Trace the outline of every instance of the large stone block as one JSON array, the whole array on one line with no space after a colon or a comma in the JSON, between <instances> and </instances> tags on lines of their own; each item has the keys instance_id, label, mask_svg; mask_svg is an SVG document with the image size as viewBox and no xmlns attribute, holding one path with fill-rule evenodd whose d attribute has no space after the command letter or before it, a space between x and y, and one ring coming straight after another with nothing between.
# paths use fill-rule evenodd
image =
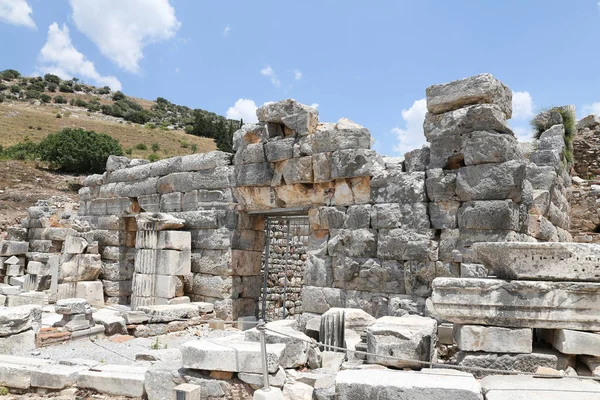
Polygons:
<instances>
[{"instance_id":1,"label":"large stone block","mask_svg":"<svg viewBox=\"0 0 600 400\"><path fill-rule=\"evenodd\" d=\"M345 299L343 298L343 292L341 289L325 287L318 287L305 285L302 289L303 308L303 312L310 312L318 314L323 314L333 307L339 307L343 308L345 305Z\"/></svg>"},{"instance_id":2,"label":"large stone block","mask_svg":"<svg viewBox=\"0 0 600 400\"><path fill-rule=\"evenodd\" d=\"M269 186L273 177L273 171L271 163L255 163L253 164L237 165L235 168L235 181L237 186Z\"/></svg>"},{"instance_id":3,"label":"large stone block","mask_svg":"<svg viewBox=\"0 0 600 400\"><path fill-rule=\"evenodd\" d=\"M308 354L310 347L310 338L303 333L297 330L297 322L292 320L282 320L267 323L267 328L272 330L265 331L265 339L267 344L276 344L278 343L285 344L285 349L279 361L280 365L285 369L302 367L308 362ZM256 327L245 331L245 340L252 342L260 342L260 335Z\"/></svg>"},{"instance_id":4,"label":"large stone block","mask_svg":"<svg viewBox=\"0 0 600 400\"><path fill-rule=\"evenodd\" d=\"M36 334L34 329L30 329L8 336L0 337L0 354L6 355L17 354L22 354L26 352L32 351L36 349Z\"/></svg>"},{"instance_id":5,"label":"large stone block","mask_svg":"<svg viewBox=\"0 0 600 400\"><path fill-rule=\"evenodd\" d=\"M559 329L555 330L550 330L543 333L542 336L560 352L564 354L589 355L592 356L600 357L600 333L586 332L564 329Z\"/></svg>"},{"instance_id":6,"label":"large stone block","mask_svg":"<svg viewBox=\"0 0 600 400\"><path fill-rule=\"evenodd\" d=\"M234 176L232 167L218 167L213 170L209 170L194 172L179 172L169 174L158 179L157 186L159 193L184 192L197 189L206 189L210 190L228 188L233 186Z\"/></svg>"},{"instance_id":7,"label":"large stone block","mask_svg":"<svg viewBox=\"0 0 600 400\"><path fill-rule=\"evenodd\" d=\"M244 342L242 336L236 340L230 337L221 339L199 340L195 340L185 343L181 348L183 356L183 367L186 368L203 370L254 373L262 373L262 366L260 344L256 342ZM286 346L285 344L267 344L267 351L268 369L269 373L274 373L278 370L281 357L283 356Z\"/></svg>"},{"instance_id":8,"label":"large stone block","mask_svg":"<svg viewBox=\"0 0 600 400\"><path fill-rule=\"evenodd\" d=\"M293 149L295 141L295 138L287 138L283 139L279 139L270 141L264 145L264 149L266 154L266 161L271 162L276 162L291 159L293 156Z\"/></svg>"},{"instance_id":9,"label":"large stone block","mask_svg":"<svg viewBox=\"0 0 600 400\"><path fill-rule=\"evenodd\" d=\"M396 229L380 229L377 241L377 257L384 260L407 260L424 261L429 259L431 250L433 234L430 230L418 232L411 230L406 230L401 227Z\"/></svg>"},{"instance_id":10,"label":"large stone block","mask_svg":"<svg viewBox=\"0 0 600 400\"><path fill-rule=\"evenodd\" d=\"M31 329L36 324L41 322L41 306L29 305L24 305L16 307L0 307L0 336L4 337L12 335Z\"/></svg>"},{"instance_id":11,"label":"large stone block","mask_svg":"<svg viewBox=\"0 0 600 400\"><path fill-rule=\"evenodd\" d=\"M81 388L89 388L101 393L118 396L141 397L144 395L145 367L143 372L138 366L139 371L131 366L115 366L105 365L102 371L94 370L80 372L77 379L77 386Z\"/></svg>"},{"instance_id":12,"label":"large stone block","mask_svg":"<svg viewBox=\"0 0 600 400\"><path fill-rule=\"evenodd\" d=\"M424 366L417 361L436 362L435 349L435 344L437 340L437 323L434 319L412 315L407 315L400 317L387 316L380 318L372 325L366 328L367 344L367 351L372 354L367 355L367 362L371 364L379 364L399 368ZM385 357L377 357L379 355L398 357L399 361Z\"/></svg>"},{"instance_id":13,"label":"large stone block","mask_svg":"<svg viewBox=\"0 0 600 400\"><path fill-rule=\"evenodd\" d=\"M571 243L525 243L519 242L499 243L489 242L474 244L473 248L481 262L493 270L495 275L502 279L565 281L600 281L600 269L598 265L600 258L600 246L595 244Z\"/></svg>"},{"instance_id":14,"label":"large stone block","mask_svg":"<svg viewBox=\"0 0 600 400\"><path fill-rule=\"evenodd\" d=\"M384 164L382 159L374 150L362 149L347 149L334 151L331 156L332 163L331 176L334 179L373 176L377 176L383 174L384 170Z\"/></svg>"},{"instance_id":15,"label":"large stone block","mask_svg":"<svg viewBox=\"0 0 600 400\"><path fill-rule=\"evenodd\" d=\"M428 168L430 159L430 148L425 146L421 148L413 150L409 152L405 153L404 160L405 171L410 173L411 172L424 171Z\"/></svg>"},{"instance_id":16,"label":"large stone block","mask_svg":"<svg viewBox=\"0 0 600 400\"><path fill-rule=\"evenodd\" d=\"M439 399L452 400L482 400L481 389L479 384L471 374L456 371L442 370L424 370L420 372L411 371L375 370L343 370L336 375L336 384L335 399L340 400L378 399L385 395L385 399L404 400L435 400Z\"/></svg>"},{"instance_id":17,"label":"large stone block","mask_svg":"<svg viewBox=\"0 0 600 400\"><path fill-rule=\"evenodd\" d=\"M505 85L490 74L486 73L470 77L441 84L431 86L426 89L427 105L428 111L435 114L439 114L449 111L455 110L468 105L481 104L496 104L508 118L512 117L512 91Z\"/></svg>"},{"instance_id":18,"label":"large stone block","mask_svg":"<svg viewBox=\"0 0 600 400\"><path fill-rule=\"evenodd\" d=\"M535 352L527 354L516 354L494 353L477 352L473 353L460 351L457 355L457 363L461 366L476 368L473 372L477 379L494 373L483 370L476 369L489 369L535 373L539 367L545 367L554 369L558 369L558 357L552 354L533 351Z\"/></svg>"},{"instance_id":19,"label":"large stone block","mask_svg":"<svg viewBox=\"0 0 600 400\"><path fill-rule=\"evenodd\" d=\"M486 400L561 400L573 398L579 400L594 400L600 397L600 383L589 380L575 379L541 379L531 376L497 375L491 375L484 378L480 381Z\"/></svg>"},{"instance_id":20,"label":"large stone block","mask_svg":"<svg viewBox=\"0 0 600 400\"><path fill-rule=\"evenodd\" d=\"M0 256L7 256L20 255L24 254L28 252L29 244L28 242L14 241L4 240L0 242Z\"/></svg>"},{"instance_id":21,"label":"large stone block","mask_svg":"<svg viewBox=\"0 0 600 400\"><path fill-rule=\"evenodd\" d=\"M521 227L520 214L520 207L511 200L490 200L488 201L470 201L465 203L459 208L457 213L458 227L462 229L479 230L508 230L519 231Z\"/></svg>"},{"instance_id":22,"label":"large stone block","mask_svg":"<svg viewBox=\"0 0 600 400\"><path fill-rule=\"evenodd\" d=\"M287 99L278 102L266 104L261 107L257 110L257 116L259 121L264 122L282 124L299 134L312 133L316 129L318 122L318 111L314 108L301 104L292 99Z\"/></svg>"},{"instance_id":23,"label":"large stone block","mask_svg":"<svg viewBox=\"0 0 600 400\"><path fill-rule=\"evenodd\" d=\"M101 271L102 267L101 258L99 254L76 254L69 257L59 265L59 279L60 283L67 282L92 281L97 279Z\"/></svg>"},{"instance_id":24,"label":"large stone block","mask_svg":"<svg viewBox=\"0 0 600 400\"><path fill-rule=\"evenodd\" d=\"M243 148L236 152L234 159L234 164L239 164L262 163L266 161L264 148L262 143L255 143L253 144L248 144Z\"/></svg>"},{"instance_id":25,"label":"large stone block","mask_svg":"<svg viewBox=\"0 0 600 400\"><path fill-rule=\"evenodd\" d=\"M332 262L333 282L333 286L344 289L365 291L382 293L404 293L404 272L403 263L393 260L383 261L372 258L354 258L342 256L333 257Z\"/></svg>"},{"instance_id":26,"label":"large stone block","mask_svg":"<svg viewBox=\"0 0 600 400\"><path fill-rule=\"evenodd\" d=\"M228 250L193 250L191 254L191 272L212 275L230 275L232 272L232 252ZM248 265L244 265L244 268L251 267Z\"/></svg>"},{"instance_id":27,"label":"large stone block","mask_svg":"<svg viewBox=\"0 0 600 400\"><path fill-rule=\"evenodd\" d=\"M454 325L453 336L460 350L474 352L481 351L493 353L532 353L533 331L531 328L524 328L516 329L490 326L470 325Z\"/></svg>"},{"instance_id":28,"label":"large stone block","mask_svg":"<svg viewBox=\"0 0 600 400\"><path fill-rule=\"evenodd\" d=\"M377 233L375 230L367 229L356 229L354 230L346 229L340 230L330 230L330 239L328 245L328 253L330 256L343 255L350 257L362 257L360 258L376 257L377 253Z\"/></svg>"},{"instance_id":29,"label":"large stone block","mask_svg":"<svg viewBox=\"0 0 600 400\"><path fill-rule=\"evenodd\" d=\"M445 171L440 168L427 169L426 189L427 187L427 197L433 202L455 201L459 199L456 195L456 183L457 171Z\"/></svg>"},{"instance_id":30,"label":"large stone block","mask_svg":"<svg viewBox=\"0 0 600 400\"><path fill-rule=\"evenodd\" d=\"M425 190L425 172L404 173L399 171L393 170L379 176L374 177L370 182L372 199L374 203L415 203L427 201Z\"/></svg>"},{"instance_id":31,"label":"large stone block","mask_svg":"<svg viewBox=\"0 0 600 400\"><path fill-rule=\"evenodd\" d=\"M461 203L457 201L442 201L444 202L429 203L429 216L431 223L431 227L435 229L455 229L458 225L457 214Z\"/></svg>"},{"instance_id":32,"label":"large stone block","mask_svg":"<svg viewBox=\"0 0 600 400\"><path fill-rule=\"evenodd\" d=\"M422 230L430 228L429 219L427 213L427 203L386 203L382 204L376 204L371 207L371 225L374 229L389 228L398 228L402 227L406 229Z\"/></svg>"},{"instance_id":33,"label":"large stone block","mask_svg":"<svg viewBox=\"0 0 600 400\"><path fill-rule=\"evenodd\" d=\"M87 300L92 306L100 306L104 305L104 298L103 291L102 282L98 281L89 281L87 282L77 282L76 287L76 293L75 297L79 298L83 298Z\"/></svg>"},{"instance_id":34,"label":"large stone block","mask_svg":"<svg viewBox=\"0 0 600 400\"><path fill-rule=\"evenodd\" d=\"M592 283L523 281L508 281L493 279L436 278L433 282L433 292L432 299L437 313L448 321L460 324L470 324L493 325L505 327L514 327L587 330L600 330L600 283Z\"/></svg>"},{"instance_id":35,"label":"large stone block","mask_svg":"<svg viewBox=\"0 0 600 400\"><path fill-rule=\"evenodd\" d=\"M463 136L462 150L464 157L464 162L466 166L490 163L500 163L520 158L520 153L518 150L518 144L517 140L514 136L483 131L477 131Z\"/></svg>"},{"instance_id":36,"label":"large stone block","mask_svg":"<svg viewBox=\"0 0 600 400\"><path fill-rule=\"evenodd\" d=\"M521 198L522 186L525 176L526 166L523 161L512 160L501 164L480 165L464 167L459 170L456 182L456 192L461 201L482 200L499 200L510 199L519 202Z\"/></svg>"}]
</instances>

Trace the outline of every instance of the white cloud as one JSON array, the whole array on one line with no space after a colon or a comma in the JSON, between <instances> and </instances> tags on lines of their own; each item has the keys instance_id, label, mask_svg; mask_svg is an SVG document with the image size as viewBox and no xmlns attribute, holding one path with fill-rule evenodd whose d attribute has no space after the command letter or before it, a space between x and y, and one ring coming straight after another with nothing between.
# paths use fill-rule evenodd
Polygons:
<instances>
[{"instance_id":1,"label":"white cloud","mask_svg":"<svg viewBox=\"0 0 600 400\"><path fill-rule=\"evenodd\" d=\"M265 76L270 78L271 82L275 87L279 88L281 84L275 72L270 65L268 65L260 71L261 75Z\"/></svg>"},{"instance_id":2,"label":"white cloud","mask_svg":"<svg viewBox=\"0 0 600 400\"><path fill-rule=\"evenodd\" d=\"M521 92L513 92L512 103L513 112L512 117L514 119L526 119L534 117L534 105L532 97L530 93L526 91Z\"/></svg>"},{"instance_id":3,"label":"white cloud","mask_svg":"<svg viewBox=\"0 0 600 400\"><path fill-rule=\"evenodd\" d=\"M319 105L319 103L314 103L309 106L316 109L318 109Z\"/></svg>"},{"instance_id":4,"label":"white cloud","mask_svg":"<svg viewBox=\"0 0 600 400\"><path fill-rule=\"evenodd\" d=\"M297 70L294 70L294 76L295 80L301 80L303 76L302 71L298 70L300 69L295 69Z\"/></svg>"},{"instance_id":5,"label":"white cloud","mask_svg":"<svg viewBox=\"0 0 600 400\"><path fill-rule=\"evenodd\" d=\"M227 119L243 119L245 123L249 122L251 123L258 122L256 115L257 106L253 100L240 98L236 101L234 105L227 110L226 115Z\"/></svg>"},{"instance_id":6,"label":"white cloud","mask_svg":"<svg viewBox=\"0 0 600 400\"><path fill-rule=\"evenodd\" d=\"M230 26L231 25L227 24L222 34L223 37L228 37L229 33L231 30Z\"/></svg>"},{"instance_id":7,"label":"white cloud","mask_svg":"<svg viewBox=\"0 0 600 400\"><path fill-rule=\"evenodd\" d=\"M523 142L528 142L532 140L533 140L534 135L533 134L533 129L529 126L514 126L516 127L511 127L516 136L518 141Z\"/></svg>"},{"instance_id":8,"label":"white cloud","mask_svg":"<svg viewBox=\"0 0 600 400\"><path fill-rule=\"evenodd\" d=\"M32 29L36 29L36 25L31 16L33 10L26 0L0 0L0 22L3 22L19 26L24 26Z\"/></svg>"},{"instance_id":9,"label":"white cloud","mask_svg":"<svg viewBox=\"0 0 600 400\"><path fill-rule=\"evenodd\" d=\"M596 102L594 103L585 105L582 107L583 117L587 116L591 114L600 115L600 102ZM599 5L600 7L600 2Z\"/></svg>"},{"instance_id":10,"label":"white cloud","mask_svg":"<svg viewBox=\"0 0 600 400\"><path fill-rule=\"evenodd\" d=\"M136 73L140 70L139 63L143 57L143 48L149 44L172 38L181 25L175 15L175 11L168 0L70 0L73 13L72 17L78 29L97 45L103 55L110 59L120 67L128 71Z\"/></svg>"},{"instance_id":11,"label":"white cloud","mask_svg":"<svg viewBox=\"0 0 600 400\"><path fill-rule=\"evenodd\" d=\"M179 73L180 72L180 68L178 67L176 68L175 69L175 73Z\"/></svg>"},{"instance_id":12,"label":"white cloud","mask_svg":"<svg viewBox=\"0 0 600 400\"><path fill-rule=\"evenodd\" d=\"M401 114L405 124L404 128L397 127L392 129L392 132L396 134L398 143L393 147L394 151L402 155L411 150L421 147L426 141L423 131L423 124L426 113L427 112L426 99L421 99L414 102L412 106L408 109L403 109Z\"/></svg>"},{"instance_id":13,"label":"white cloud","mask_svg":"<svg viewBox=\"0 0 600 400\"><path fill-rule=\"evenodd\" d=\"M113 76L103 76L98 73L93 62L87 60L85 56L74 47L71 41L68 27L63 24L62 30L56 22L49 26L47 41L39 53L37 70L43 73L49 73L57 75L64 79L69 79L76 77L94 81L97 85L110 87L114 90L121 90L122 86L119 80Z\"/></svg>"}]
</instances>

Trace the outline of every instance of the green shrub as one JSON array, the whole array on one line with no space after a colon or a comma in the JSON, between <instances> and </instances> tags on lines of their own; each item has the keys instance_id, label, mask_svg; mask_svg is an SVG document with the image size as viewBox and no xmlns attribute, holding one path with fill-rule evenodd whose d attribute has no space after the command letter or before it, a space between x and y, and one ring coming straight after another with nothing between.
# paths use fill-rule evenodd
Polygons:
<instances>
[{"instance_id":1,"label":"green shrub","mask_svg":"<svg viewBox=\"0 0 600 400\"><path fill-rule=\"evenodd\" d=\"M145 126L146 128L151 129L156 129L156 124L152 123L147 123Z\"/></svg>"},{"instance_id":2,"label":"green shrub","mask_svg":"<svg viewBox=\"0 0 600 400\"><path fill-rule=\"evenodd\" d=\"M54 83L49 83L47 86L48 91L52 92L56 92L57 88L58 90L58 85Z\"/></svg>"},{"instance_id":3,"label":"green shrub","mask_svg":"<svg viewBox=\"0 0 600 400\"><path fill-rule=\"evenodd\" d=\"M40 100L44 103L50 103L52 99L51 96L48 95L44 93L40 95Z\"/></svg>"},{"instance_id":4,"label":"green shrub","mask_svg":"<svg viewBox=\"0 0 600 400\"><path fill-rule=\"evenodd\" d=\"M64 96L60 95L59 95L55 97L54 98L54 103L59 104L66 104L67 102L66 98Z\"/></svg>"},{"instance_id":5,"label":"green shrub","mask_svg":"<svg viewBox=\"0 0 600 400\"><path fill-rule=\"evenodd\" d=\"M134 148L137 150L143 151L147 151L148 149L147 145L143 143L137 143Z\"/></svg>"},{"instance_id":6,"label":"green shrub","mask_svg":"<svg viewBox=\"0 0 600 400\"><path fill-rule=\"evenodd\" d=\"M97 99L92 99L87 103L88 111L93 112L95 112L100 111L101 107L101 105Z\"/></svg>"},{"instance_id":7,"label":"green shrub","mask_svg":"<svg viewBox=\"0 0 600 400\"><path fill-rule=\"evenodd\" d=\"M0 94L0 103L3 103L5 99L5 96L2 94Z\"/></svg>"},{"instance_id":8,"label":"green shrub","mask_svg":"<svg viewBox=\"0 0 600 400\"><path fill-rule=\"evenodd\" d=\"M20 77L21 75L19 72L13 69L8 69L1 72L0 75L1 78L7 80L16 79Z\"/></svg>"},{"instance_id":9,"label":"green shrub","mask_svg":"<svg viewBox=\"0 0 600 400\"><path fill-rule=\"evenodd\" d=\"M157 142L153 143L152 143L151 147L152 151L156 153L159 149L160 151L160 147L159 143L155 143Z\"/></svg>"},{"instance_id":10,"label":"green shrub","mask_svg":"<svg viewBox=\"0 0 600 400\"><path fill-rule=\"evenodd\" d=\"M147 159L151 162L154 162L160 160L160 156L159 155L155 153L151 153L148 157Z\"/></svg>"},{"instance_id":11,"label":"green shrub","mask_svg":"<svg viewBox=\"0 0 600 400\"><path fill-rule=\"evenodd\" d=\"M79 98L75 99L73 104L76 106L81 107L87 108L88 107L88 103L83 100Z\"/></svg>"},{"instance_id":12,"label":"green shrub","mask_svg":"<svg viewBox=\"0 0 600 400\"><path fill-rule=\"evenodd\" d=\"M8 85L4 84L5 83L0 83L0 91L2 91L8 89Z\"/></svg>"},{"instance_id":13,"label":"green shrub","mask_svg":"<svg viewBox=\"0 0 600 400\"><path fill-rule=\"evenodd\" d=\"M59 113L57 113L56 116L56 118L62 118L62 115Z\"/></svg>"},{"instance_id":14,"label":"green shrub","mask_svg":"<svg viewBox=\"0 0 600 400\"><path fill-rule=\"evenodd\" d=\"M44 80L49 83L52 83L56 85L60 85L61 81L60 77L56 76L58 75L49 74L45 74L44 76Z\"/></svg>"},{"instance_id":15,"label":"green shrub","mask_svg":"<svg viewBox=\"0 0 600 400\"><path fill-rule=\"evenodd\" d=\"M11 92L15 94L17 94L21 92L21 87L18 85L12 85L10 88Z\"/></svg>"},{"instance_id":16,"label":"green shrub","mask_svg":"<svg viewBox=\"0 0 600 400\"><path fill-rule=\"evenodd\" d=\"M123 150L118 141L108 135L82 129L67 128L55 134L48 135L39 145L40 160L49 162L51 166L67 172L86 173L101 173L105 171L105 166L107 158L111 155L123 155Z\"/></svg>"},{"instance_id":17,"label":"green shrub","mask_svg":"<svg viewBox=\"0 0 600 400\"><path fill-rule=\"evenodd\" d=\"M2 151L2 157L17 160L32 160L36 159L39 155L39 148L38 144L26 140L23 142L21 142L7 148Z\"/></svg>"},{"instance_id":18,"label":"green shrub","mask_svg":"<svg viewBox=\"0 0 600 400\"><path fill-rule=\"evenodd\" d=\"M188 142L185 140L180 140L180 146L183 148L188 148L190 146L189 142Z\"/></svg>"},{"instance_id":19,"label":"green shrub","mask_svg":"<svg viewBox=\"0 0 600 400\"><path fill-rule=\"evenodd\" d=\"M6 396L10 394L9 390L6 387L2 386L0 388L0 396Z\"/></svg>"},{"instance_id":20,"label":"green shrub","mask_svg":"<svg viewBox=\"0 0 600 400\"><path fill-rule=\"evenodd\" d=\"M59 86L59 91L65 93L73 93L74 91L72 87L64 83Z\"/></svg>"},{"instance_id":21,"label":"green shrub","mask_svg":"<svg viewBox=\"0 0 600 400\"><path fill-rule=\"evenodd\" d=\"M27 90L25 93L27 99L39 99L40 95L40 92L33 90Z\"/></svg>"},{"instance_id":22,"label":"green shrub","mask_svg":"<svg viewBox=\"0 0 600 400\"><path fill-rule=\"evenodd\" d=\"M118 91L114 93L112 97L112 100L116 101L121 100L126 98L126 96L120 91Z\"/></svg>"},{"instance_id":23,"label":"green shrub","mask_svg":"<svg viewBox=\"0 0 600 400\"><path fill-rule=\"evenodd\" d=\"M81 85L77 84L73 86L74 90L75 91L79 92L83 91L83 89Z\"/></svg>"},{"instance_id":24,"label":"green shrub","mask_svg":"<svg viewBox=\"0 0 600 400\"><path fill-rule=\"evenodd\" d=\"M104 95L105 94L109 94L111 90L110 87L106 86L103 86L105 87L99 89L98 92L98 94Z\"/></svg>"},{"instance_id":25,"label":"green shrub","mask_svg":"<svg viewBox=\"0 0 600 400\"><path fill-rule=\"evenodd\" d=\"M125 153L129 156L131 156L133 152L133 148L130 147L130 148L125 149Z\"/></svg>"},{"instance_id":26,"label":"green shrub","mask_svg":"<svg viewBox=\"0 0 600 400\"><path fill-rule=\"evenodd\" d=\"M196 153L198 148L197 149L197 145L196 144L192 144L191 147L191 149L192 153Z\"/></svg>"}]
</instances>

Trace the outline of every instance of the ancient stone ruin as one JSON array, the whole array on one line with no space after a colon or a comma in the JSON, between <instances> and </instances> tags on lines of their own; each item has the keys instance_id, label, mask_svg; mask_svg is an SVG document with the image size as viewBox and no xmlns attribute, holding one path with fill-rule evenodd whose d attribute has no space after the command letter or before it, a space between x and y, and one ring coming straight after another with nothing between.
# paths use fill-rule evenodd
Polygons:
<instances>
[{"instance_id":1,"label":"ancient stone ruin","mask_svg":"<svg viewBox=\"0 0 600 400\"><path fill-rule=\"evenodd\" d=\"M600 358L600 249L584 216L598 225L598 203L588 202L589 194L572 195L571 166L563 160L565 127L555 123L532 144L519 143L507 123L512 113L512 91L488 73L428 88L424 133L430 145L408 152L404 158L382 157L373 150L370 130L342 117L337 123L320 123L317 110L290 99L265 105L257 110L258 124L246 124L234 135L234 155L217 151L150 162L110 156L105 174L84 178L77 215L43 202L29 209L29 216L0 243L0 262L5 284L0 286L0 346L5 354L20 354L15 348L28 351L101 335L129 335L138 339L156 337L155 354L138 354L133 365L101 365L99 360L59 365L57 361L0 356L0 385L20 390L87 388L110 394L157 399L171 398L173 390L210 398L241 398L238 383L251 392L264 386L258 319L266 319L266 357L271 386L283 389L282 399L368 399L385 389L391 398L411 398L510 399L516 390L547 397L560 386L562 398L573 392L578 399L600 398ZM596 184L585 180L598 164L578 159L584 144L575 141L576 186L600 193ZM175 332L197 332L176 349L160 349L159 337ZM585 118L577 126L586 138L600 130L597 118ZM564 377L559 380L535 380L534 373Z\"/></svg>"}]
</instances>

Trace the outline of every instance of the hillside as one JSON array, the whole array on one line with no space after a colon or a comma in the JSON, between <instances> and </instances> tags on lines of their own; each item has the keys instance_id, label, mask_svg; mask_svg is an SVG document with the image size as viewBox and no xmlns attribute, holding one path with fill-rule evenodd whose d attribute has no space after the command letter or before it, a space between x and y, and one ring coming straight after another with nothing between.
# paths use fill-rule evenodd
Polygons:
<instances>
[{"instance_id":1,"label":"hillside","mask_svg":"<svg viewBox=\"0 0 600 400\"><path fill-rule=\"evenodd\" d=\"M24 141L38 142L47 135L68 127L79 127L110 135L118 141L130 157L147 158L154 153L151 146L156 143L159 149L153 157L161 158L220 149L230 151L232 133L240 126L240 121L230 120L209 111L174 104L159 96L155 101L129 97L119 91L113 92L107 87L99 88L81 83L78 79L64 80L55 75L47 74L43 77L24 77L16 70L5 70L0 72L0 145L5 148Z\"/></svg>"}]
</instances>

